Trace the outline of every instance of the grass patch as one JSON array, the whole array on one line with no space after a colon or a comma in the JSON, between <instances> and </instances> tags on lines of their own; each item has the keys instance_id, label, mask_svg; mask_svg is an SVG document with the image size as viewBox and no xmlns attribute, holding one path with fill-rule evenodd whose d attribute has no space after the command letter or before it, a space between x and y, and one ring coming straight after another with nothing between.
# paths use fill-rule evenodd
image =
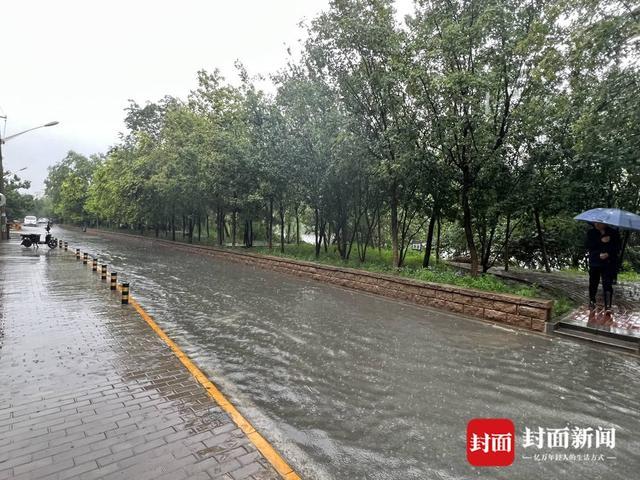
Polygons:
<instances>
[{"instance_id":1,"label":"grass patch","mask_svg":"<svg viewBox=\"0 0 640 480\"><path fill-rule=\"evenodd\" d=\"M619 281L628 282L640 282L640 273L633 271L623 271L618 274L618 279Z\"/></svg>"},{"instance_id":2,"label":"grass patch","mask_svg":"<svg viewBox=\"0 0 640 480\"><path fill-rule=\"evenodd\" d=\"M563 317L575 308L576 308L576 304L571 300L565 297L558 297L553 300L554 301L553 312L552 312L554 319Z\"/></svg>"},{"instance_id":3,"label":"grass patch","mask_svg":"<svg viewBox=\"0 0 640 480\"><path fill-rule=\"evenodd\" d=\"M362 263L357 258L344 261L335 253L331 251L327 252L321 251L320 256L316 259L314 245L302 244L300 245L286 245L284 254L280 252L279 247L271 250L266 247L253 247L251 251L262 254L283 257L329 265L354 268L374 272L395 275L427 282L452 285L492 292L518 295L532 298L541 296L538 287L509 283L491 274L485 274L475 277L452 268L442 263L436 263L433 258L428 269L422 268L422 252L408 251L404 267L397 269L392 266L392 252L388 250L379 251L375 249L368 251L366 262Z\"/></svg>"}]
</instances>

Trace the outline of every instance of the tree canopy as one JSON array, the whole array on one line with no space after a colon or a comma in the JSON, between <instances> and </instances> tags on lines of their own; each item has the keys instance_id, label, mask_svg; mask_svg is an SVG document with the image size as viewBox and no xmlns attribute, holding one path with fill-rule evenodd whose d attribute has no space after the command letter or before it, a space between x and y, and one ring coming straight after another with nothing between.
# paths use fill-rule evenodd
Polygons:
<instances>
[{"instance_id":1,"label":"tree canopy","mask_svg":"<svg viewBox=\"0 0 640 480\"><path fill-rule=\"evenodd\" d=\"M56 214L68 222L93 221L165 232L175 238L177 229L191 242L214 218L217 243L250 246L258 238L271 247L279 240L280 248L308 233L318 255L322 248L335 248L343 260L355 255L364 262L368 248L391 248L393 266L402 267L410 243L420 242L427 246L423 265L428 267L437 228L436 251L469 259L473 272L485 271L497 262L552 268L581 264L583 230L571 218L585 209L604 206L637 211L640 207L640 111L638 65L640 7L637 1L566 0L415 0L413 13L399 22L391 0L332 0L328 9L310 22L300 57L272 76L275 92L261 91L244 66L238 64L239 84L230 83L218 72L198 71L196 87L185 100L168 96L143 106L131 101L125 112L126 133L106 155L87 158L72 151L50 171L46 186Z\"/></svg>"}]
</instances>

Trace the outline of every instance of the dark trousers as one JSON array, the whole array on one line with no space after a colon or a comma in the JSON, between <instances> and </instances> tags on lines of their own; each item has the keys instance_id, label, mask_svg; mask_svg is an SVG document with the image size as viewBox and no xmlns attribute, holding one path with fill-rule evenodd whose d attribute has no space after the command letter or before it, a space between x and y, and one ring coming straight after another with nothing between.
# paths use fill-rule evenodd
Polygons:
<instances>
[{"instance_id":1,"label":"dark trousers","mask_svg":"<svg viewBox=\"0 0 640 480\"><path fill-rule=\"evenodd\" d=\"M613 294L613 281L615 270L608 266L592 266L589 270L589 300L595 304L598 287L600 282L600 278L602 278L603 290L604 293L605 307L611 307L611 303Z\"/></svg>"}]
</instances>

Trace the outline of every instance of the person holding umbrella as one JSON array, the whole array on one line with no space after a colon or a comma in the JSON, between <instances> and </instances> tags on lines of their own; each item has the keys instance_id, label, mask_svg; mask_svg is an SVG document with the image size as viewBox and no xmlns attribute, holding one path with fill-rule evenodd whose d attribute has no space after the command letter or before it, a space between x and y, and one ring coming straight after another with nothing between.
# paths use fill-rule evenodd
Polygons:
<instances>
[{"instance_id":1,"label":"person holding umbrella","mask_svg":"<svg viewBox=\"0 0 640 480\"><path fill-rule=\"evenodd\" d=\"M605 308L605 321L611 321L612 315L613 283L619 265L620 241L620 236L617 229L611 227L616 227L631 231L640 231L640 216L623 210L611 208L595 208L582 213L573 218L577 220L591 223L594 227L587 232L587 248L589 252L589 297L590 319L595 314L597 289L602 277Z\"/></svg>"},{"instance_id":2,"label":"person holding umbrella","mask_svg":"<svg viewBox=\"0 0 640 480\"><path fill-rule=\"evenodd\" d=\"M613 280L616 276L618 264L618 253L620 250L620 236L617 230L603 223L597 222L593 222L593 228L587 232L587 247L589 254L589 308L591 312L595 312L596 306L596 295L601 278L602 280L605 313L605 320L611 320L612 312L613 286Z\"/></svg>"}]
</instances>

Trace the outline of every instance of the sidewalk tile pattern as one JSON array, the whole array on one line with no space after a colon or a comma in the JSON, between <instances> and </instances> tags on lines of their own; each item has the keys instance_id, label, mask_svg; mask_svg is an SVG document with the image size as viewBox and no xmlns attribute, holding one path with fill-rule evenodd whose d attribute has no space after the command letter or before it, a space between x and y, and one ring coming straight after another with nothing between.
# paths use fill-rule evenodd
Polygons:
<instances>
[{"instance_id":1,"label":"sidewalk tile pattern","mask_svg":"<svg viewBox=\"0 0 640 480\"><path fill-rule=\"evenodd\" d=\"M190 375L168 348L129 306L121 306L116 295L87 268L75 263L73 255L58 251L25 252L13 241L0 247L0 480L129 479L189 479L262 480L279 478L277 474L245 436Z\"/></svg>"}]
</instances>

